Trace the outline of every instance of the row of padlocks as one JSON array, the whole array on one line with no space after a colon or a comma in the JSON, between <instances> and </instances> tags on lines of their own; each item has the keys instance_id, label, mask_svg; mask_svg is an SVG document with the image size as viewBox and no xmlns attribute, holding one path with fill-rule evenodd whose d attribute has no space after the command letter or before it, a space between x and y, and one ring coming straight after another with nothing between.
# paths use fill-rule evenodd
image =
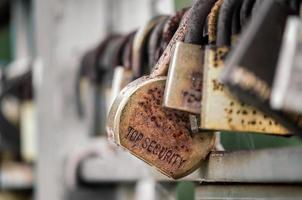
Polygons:
<instances>
[{"instance_id":1,"label":"row of padlocks","mask_svg":"<svg viewBox=\"0 0 302 200\"><path fill-rule=\"evenodd\" d=\"M173 16L156 16L142 27L126 35L110 35L95 48L84 56L80 70L77 88L79 114L83 113L81 102L81 78L87 78L93 82L102 86L102 91L107 102L104 110L109 111L106 127L109 139L169 177L176 179L186 176L197 168L211 150L219 148L219 137L218 132L223 131L277 135L282 136L301 135L302 122L300 116L302 110L301 65L299 48L301 20L299 17L300 1L254 0L196 0L191 7L179 11ZM111 72L113 79L108 82L106 74Z\"/></svg>"}]
</instances>

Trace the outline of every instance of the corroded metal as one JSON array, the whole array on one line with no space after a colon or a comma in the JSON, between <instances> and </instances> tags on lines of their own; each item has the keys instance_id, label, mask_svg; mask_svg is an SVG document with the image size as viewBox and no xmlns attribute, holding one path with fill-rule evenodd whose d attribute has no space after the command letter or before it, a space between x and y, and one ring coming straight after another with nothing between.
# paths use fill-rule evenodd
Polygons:
<instances>
[{"instance_id":1,"label":"corroded metal","mask_svg":"<svg viewBox=\"0 0 302 200\"><path fill-rule=\"evenodd\" d=\"M201 115L201 119L200 128L205 129L209 129L231 131L254 132L265 134L288 135L288 131L286 129L254 107L245 104L237 100L234 96L230 94L225 86L219 80L221 73L224 67L223 58L228 50L228 48L220 48L216 50L207 48L205 55L204 73L202 94Z\"/></svg>"},{"instance_id":2,"label":"corroded metal","mask_svg":"<svg viewBox=\"0 0 302 200\"><path fill-rule=\"evenodd\" d=\"M152 72L149 77L163 76L167 75L168 70L170 61L171 60L172 52L173 48L174 48L176 43L180 41L183 41L188 28L188 23L190 12L191 11L189 11L185 13L182 19L181 23L164 51L162 55L155 66L154 67Z\"/></svg>"},{"instance_id":3,"label":"corroded metal","mask_svg":"<svg viewBox=\"0 0 302 200\"><path fill-rule=\"evenodd\" d=\"M202 85L202 75L203 71L202 67L203 63L204 51L200 45L191 44L180 42L178 42L175 47L174 53L170 64L166 86L164 100L164 106L168 108L174 109L187 112L194 114L199 114L200 112L201 91Z\"/></svg>"},{"instance_id":4,"label":"corroded metal","mask_svg":"<svg viewBox=\"0 0 302 200\"><path fill-rule=\"evenodd\" d=\"M191 134L191 130L189 118L189 114L171 110L163 109L162 102L165 85L166 77L159 77L153 78L143 77L131 83L122 91L113 104L109 116L107 129L116 142L137 157L143 160L160 171L164 174L174 179L183 177L198 168L201 161L205 159L207 155L213 147L215 142L215 137L213 133Z\"/></svg>"},{"instance_id":5,"label":"corroded metal","mask_svg":"<svg viewBox=\"0 0 302 200\"><path fill-rule=\"evenodd\" d=\"M190 125L189 114L182 112L166 109L162 107L166 78L160 75L166 75L167 69L175 43L184 39L184 35L187 29L187 24L190 14L186 14L183 19L178 29L156 65L150 76L137 79L126 86L115 100L110 111L107 122L107 131L111 138L118 144L123 147L131 153L155 168L167 176L176 179L187 175L196 169L199 165L206 157L215 144L215 134L206 132L201 134L200 133L192 134Z\"/></svg>"}]
</instances>

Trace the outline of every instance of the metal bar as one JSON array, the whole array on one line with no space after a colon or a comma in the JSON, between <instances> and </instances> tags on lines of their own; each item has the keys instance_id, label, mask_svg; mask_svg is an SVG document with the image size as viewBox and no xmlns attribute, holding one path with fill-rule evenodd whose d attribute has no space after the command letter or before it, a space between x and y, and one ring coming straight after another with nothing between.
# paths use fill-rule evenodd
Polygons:
<instances>
[{"instance_id":1,"label":"metal bar","mask_svg":"<svg viewBox=\"0 0 302 200\"><path fill-rule=\"evenodd\" d=\"M195 193L195 199L198 200L228 199L234 199L238 200L242 199L246 200L249 199L272 199L277 200L286 199L301 199L302 191L302 186L300 185L246 185L242 185L236 184L238 185L201 185L196 188Z\"/></svg>"},{"instance_id":2,"label":"metal bar","mask_svg":"<svg viewBox=\"0 0 302 200\"><path fill-rule=\"evenodd\" d=\"M171 181L171 179L167 178L147 164L124 150L118 147L114 149L106 140L106 138L104 138L98 142L100 142L99 157L94 157L85 159L81 164L80 171L80 176L83 181L89 183L115 182L133 182L145 179L153 179L161 181ZM196 172L186 177L185 180L194 180L198 179L199 175L198 170Z\"/></svg>"},{"instance_id":3,"label":"metal bar","mask_svg":"<svg viewBox=\"0 0 302 200\"><path fill-rule=\"evenodd\" d=\"M202 164L201 168L189 176L186 177L182 180L187 180L199 182L231 182L254 183L302 183L302 172L301 168L302 156L302 147L292 147L290 148L271 149L252 151L224 152L212 152L207 160ZM103 149L102 157L96 158L91 158L82 163L80 174L83 180L96 183L112 181L134 181L139 180L144 177L147 178L153 178L160 181L171 181L171 179L166 178L150 167L127 152L117 149L114 154L108 154L109 149L107 150ZM118 167L122 165L122 168Z\"/></svg>"},{"instance_id":4,"label":"metal bar","mask_svg":"<svg viewBox=\"0 0 302 200\"><path fill-rule=\"evenodd\" d=\"M205 181L216 182L241 182L276 183L302 183L302 172L301 168L302 160L302 147L292 147L288 148L268 149L263 150L230 152L212 152L207 163L206 161L201 168L201 179Z\"/></svg>"}]
</instances>

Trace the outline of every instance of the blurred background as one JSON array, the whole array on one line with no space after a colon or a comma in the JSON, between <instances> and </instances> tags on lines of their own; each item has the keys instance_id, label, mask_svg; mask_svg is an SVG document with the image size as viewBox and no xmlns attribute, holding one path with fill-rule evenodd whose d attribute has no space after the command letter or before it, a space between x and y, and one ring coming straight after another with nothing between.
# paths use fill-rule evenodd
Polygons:
<instances>
[{"instance_id":1,"label":"blurred background","mask_svg":"<svg viewBox=\"0 0 302 200\"><path fill-rule=\"evenodd\" d=\"M202 194L208 194L200 189L203 184L200 172L196 172L182 180L175 182L164 177L141 161L108 143L104 126L107 111L95 103L94 87L86 83L81 84L81 101L83 105L84 117L78 114L76 90L76 84L82 59L86 52L98 46L105 36L114 33L125 34L143 25L154 16L166 14L170 15L181 9L191 5L191 0L29 0L0 0L0 155L0 200L26 199L49 200L57 200L70 199L78 200L87 199L142 199L146 200L163 199L201 199ZM222 133L221 139L224 147L228 151L247 150L252 152L260 149L292 147L301 145L301 141L295 137L288 138L272 136L249 134ZM101 88L100 97L100 105L106 89ZM291 152L285 151L284 155L291 156ZM215 190L208 189L209 193L215 193ZM247 175L246 182L252 182ZM276 164L272 161L268 161L272 166ZM108 78L110 84L112 73ZM98 109L98 113L93 112Z\"/></svg>"}]
</instances>

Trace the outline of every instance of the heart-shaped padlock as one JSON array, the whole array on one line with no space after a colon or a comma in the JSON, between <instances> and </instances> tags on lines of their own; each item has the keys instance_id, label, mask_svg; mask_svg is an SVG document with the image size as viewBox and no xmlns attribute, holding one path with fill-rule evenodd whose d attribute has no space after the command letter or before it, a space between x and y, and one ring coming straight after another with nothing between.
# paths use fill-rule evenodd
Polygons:
<instances>
[{"instance_id":1,"label":"heart-shaped padlock","mask_svg":"<svg viewBox=\"0 0 302 200\"><path fill-rule=\"evenodd\" d=\"M166 74L171 55L171 50L177 41L182 41L187 30L187 26L189 21L192 16L200 11L201 6L205 4L206 0L198 0L193 5L191 9L185 14L179 27L154 69L151 75L136 80L124 88L114 102L112 106L108 117L107 130L117 143L129 151L134 155L157 169L166 175L172 178L180 178L195 170L213 147L215 142L215 136L211 133L203 133L193 134L190 128L189 113L166 109L162 107L166 78Z\"/></svg>"}]
</instances>

